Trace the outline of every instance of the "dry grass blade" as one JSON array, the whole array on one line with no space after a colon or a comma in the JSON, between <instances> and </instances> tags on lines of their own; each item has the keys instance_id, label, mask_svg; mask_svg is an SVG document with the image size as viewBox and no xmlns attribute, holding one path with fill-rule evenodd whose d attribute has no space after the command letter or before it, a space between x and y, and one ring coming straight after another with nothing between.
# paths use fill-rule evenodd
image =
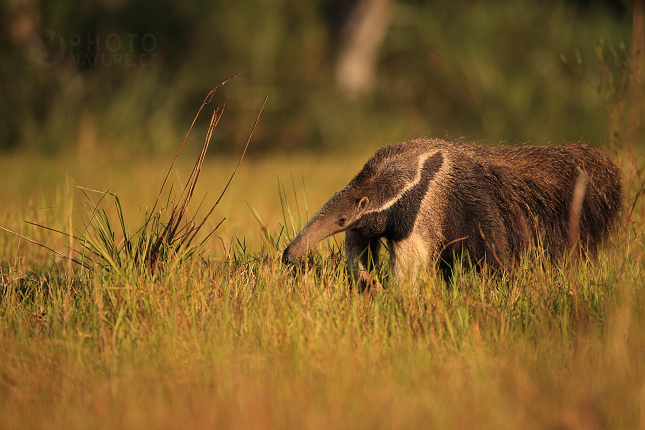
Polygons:
<instances>
[{"instance_id":1,"label":"dry grass blade","mask_svg":"<svg viewBox=\"0 0 645 430\"><path fill-rule=\"evenodd\" d=\"M201 112L205 106L211 102L215 93L220 87L224 85L229 81L234 79L242 73L238 73L224 80L208 93L193 120L186 135L182 141L178 150L165 177L161 187L154 205L151 211L151 214L154 213L158 203L164 190L171 172L175 165L179 155L182 150L185 143L197 120Z\"/></svg>"},{"instance_id":2,"label":"dry grass blade","mask_svg":"<svg viewBox=\"0 0 645 430\"><path fill-rule=\"evenodd\" d=\"M582 211L582 206L588 181L588 176L583 171L579 169L579 173L574 188L574 192L570 208L569 227L569 232L568 241L569 247L572 251L572 261L577 261L580 253L580 239L579 235L580 225L580 219Z\"/></svg>"},{"instance_id":3,"label":"dry grass blade","mask_svg":"<svg viewBox=\"0 0 645 430\"><path fill-rule=\"evenodd\" d=\"M196 234L199 229L194 227L194 221L189 221L183 229L180 228L185 217L188 206L192 199L194 192L212 136L213 132L219 121L223 113L224 109L217 109L213 112L202 150L187 183L182 191L177 203L172 208L170 214L170 218L163 231L152 246L150 250L149 264L153 266L158 263L160 257L165 246L170 245L170 246L177 245L174 252L179 252L185 243L185 239L192 231Z\"/></svg>"},{"instance_id":4,"label":"dry grass blade","mask_svg":"<svg viewBox=\"0 0 645 430\"><path fill-rule=\"evenodd\" d=\"M33 240L19 233L17 233L4 227L0 226L0 230L1 229L22 239L48 250L53 253L59 257L65 259L69 259L68 255L63 254L43 244ZM86 262L73 258L72 259L73 262L82 266L89 268ZM34 224L33 225L41 227L40 225Z\"/></svg>"},{"instance_id":5,"label":"dry grass blade","mask_svg":"<svg viewBox=\"0 0 645 430\"><path fill-rule=\"evenodd\" d=\"M235 169L214 205L208 213L200 225L199 228L204 224L206 220L211 214L215 208L219 203L226 192L238 170L244 158L246 153L252 137L256 128L260 117L266 104L268 97L267 95L264 101L257 116L254 124L248 138L242 154ZM202 242L200 246L214 233L221 224L221 221L216 227Z\"/></svg>"}]
</instances>

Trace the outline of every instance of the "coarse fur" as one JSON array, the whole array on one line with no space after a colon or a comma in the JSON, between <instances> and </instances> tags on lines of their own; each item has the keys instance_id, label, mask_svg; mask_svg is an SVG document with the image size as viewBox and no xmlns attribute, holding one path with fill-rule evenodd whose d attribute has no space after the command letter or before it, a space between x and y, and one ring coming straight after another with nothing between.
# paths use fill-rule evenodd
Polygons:
<instances>
[{"instance_id":1,"label":"coarse fur","mask_svg":"<svg viewBox=\"0 0 645 430\"><path fill-rule=\"evenodd\" d=\"M580 214L576 228L579 247L584 251L593 251L617 222L622 202L621 176L618 168L604 153L581 142L560 146L523 146L490 148L470 142L419 139L380 148L346 187L334 195L312 218L285 250L282 259L284 263L293 262L310 247L326 237L342 231L346 231L345 248L347 261L356 281L366 285L372 262L376 264L382 237L387 240L393 272L398 279L415 275L422 266L432 261L437 261L446 275L457 258L467 255L476 267L486 264L494 268L505 267L540 242L552 259L561 258L570 246L570 213ZM586 175L586 188L581 208L572 208L575 186L580 175Z\"/></svg>"}]
</instances>

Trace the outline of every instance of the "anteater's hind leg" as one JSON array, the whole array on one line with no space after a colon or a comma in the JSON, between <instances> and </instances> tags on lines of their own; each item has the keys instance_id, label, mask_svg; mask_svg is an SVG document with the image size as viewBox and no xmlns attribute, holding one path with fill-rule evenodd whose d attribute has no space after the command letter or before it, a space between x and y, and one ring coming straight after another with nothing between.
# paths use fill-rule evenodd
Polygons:
<instances>
[{"instance_id":1,"label":"anteater's hind leg","mask_svg":"<svg viewBox=\"0 0 645 430\"><path fill-rule=\"evenodd\" d=\"M368 238L357 231L353 230L346 231L345 248L348 269L351 271L354 281L363 289L375 283L379 283L374 278L374 268L379 262L380 239L376 237L372 238Z\"/></svg>"}]
</instances>

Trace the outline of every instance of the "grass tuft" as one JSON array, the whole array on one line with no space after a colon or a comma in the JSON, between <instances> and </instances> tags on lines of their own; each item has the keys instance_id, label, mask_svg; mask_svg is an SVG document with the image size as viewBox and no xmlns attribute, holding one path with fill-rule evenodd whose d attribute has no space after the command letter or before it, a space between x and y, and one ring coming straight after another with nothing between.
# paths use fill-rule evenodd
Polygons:
<instances>
[{"instance_id":1,"label":"grass tuft","mask_svg":"<svg viewBox=\"0 0 645 430\"><path fill-rule=\"evenodd\" d=\"M110 190L102 191L71 185L68 178L67 189L69 193L69 233L37 223L25 221L31 225L59 233L69 238L69 245L66 254L3 227L0 228L54 253L59 257L90 271L97 269L110 271L117 274L142 269L153 273L159 269L174 268L181 262L197 257L202 257L205 243L220 226L224 218L200 241L198 235L227 191L245 155L265 104L266 98L259 112L237 165L215 203L201 219L190 215L189 209L213 133L224 112L224 106L217 108L213 111L202 149L186 184L178 197L173 197L171 188L165 203L161 200L170 175L181 151L196 121L204 107L209 104L218 88L238 76L235 75L223 81L208 93L197 113L170 166L151 210L146 213L143 225L132 233L125 221L124 211L118 196ZM74 197L80 201L82 206L80 210L83 229L74 233L72 219ZM116 213L118 223L114 224L107 212L111 206Z\"/></svg>"}]
</instances>

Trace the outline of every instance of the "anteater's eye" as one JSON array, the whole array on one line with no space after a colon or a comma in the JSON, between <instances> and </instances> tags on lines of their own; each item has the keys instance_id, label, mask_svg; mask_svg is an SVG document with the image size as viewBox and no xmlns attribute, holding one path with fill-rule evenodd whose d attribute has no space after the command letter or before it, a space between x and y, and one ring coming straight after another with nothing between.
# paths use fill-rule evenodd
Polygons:
<instances>
[{"instance_id":1,"label":"anteater's eye","mask_svg":"<svg viewBox=\"0 0 645 430\"><path fill-rule=\"evenodd\" d=\"M338 224L341 228L342 227L345 225L346 221L346 219L345 218L341 218L342 219L339 219Z\"/></svg>"}]
</instances>

